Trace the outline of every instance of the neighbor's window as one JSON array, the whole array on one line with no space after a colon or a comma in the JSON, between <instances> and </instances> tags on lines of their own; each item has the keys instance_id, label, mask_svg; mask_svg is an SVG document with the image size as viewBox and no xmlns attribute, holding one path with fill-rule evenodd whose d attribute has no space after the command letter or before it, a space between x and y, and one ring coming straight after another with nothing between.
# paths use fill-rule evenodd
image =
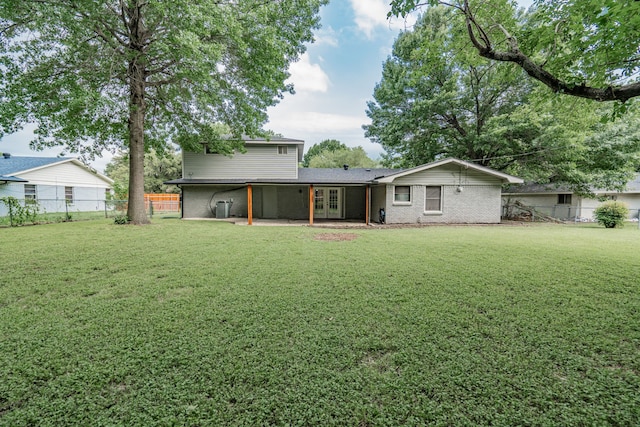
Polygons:
<instances>
[{"instance_id":1,"label":"neighbor's window","mask_svg":"<svg viewBox=\"0 0 640 427\"><path fill-rule=\"evenodd\" d=\"M277 146L277 151L279 155L284 155L288 154L288 148L289 147L280 145L281 146Z\"/></svg>"},{"instance_id":2,"label":"neighbor's window","mask_svg":"<svg viewBox=\"0 0 640 427\"><path fill-rule=\"evenodd\" d=\"M572 202L571 194L558 194L558 204L571 204Z\"/></svg>"},{"instance_id":3,"label":"neighbor's window","mask_svg":"<svg viewBox=\"0 0 640 427\"><path fill-rule=\"evenodd\" d=\"M67 203L73 203L73 187L65 186L65 199Z\"/></svg>"},{"instance_id":4,"label":"neighbor's window","mask_svg":"<svg viewBox=\"0 0 640 427\"><path fill-rule=\"evenodd\" d=\"M439 212L442 210L441 203L441 186L425 186L425 211L435 212Z\"/></svg>"},{"instance_id":5,"label":"neighbor's window","mask_svg":"<svg viewBox=\"0 0 640 427\"><path fill-rule=\"evenodd\" d=\"M30 184L25 184L24 187L25 198L25 202L33 203L37 200L36 193L36 185Z\"/></svg>"},{"instance_id":6,"label":"neighbor's window","mask_svg":"<svg viewBox=\"0 0 640 427\"><path fill-rule=\"evenodd\" d=\"M410 186L395 186L394 189L394 202L408 203L411 202Z\"/></svg>"}]
</instances>

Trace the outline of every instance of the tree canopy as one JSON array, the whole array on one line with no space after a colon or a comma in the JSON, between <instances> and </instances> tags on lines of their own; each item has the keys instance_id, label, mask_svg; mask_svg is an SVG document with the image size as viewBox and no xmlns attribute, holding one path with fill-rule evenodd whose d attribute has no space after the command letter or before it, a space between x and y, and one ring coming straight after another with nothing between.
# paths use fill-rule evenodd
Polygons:
<instances>
[{"instance_id":1,"label":"tree canopy","mask_svg":"<svg viewBox=\"0 0 640 427\"><path fill-rule=\"evenodd\" d=\"M493 62L476 56L465 38L463 19L448 8L434 7L427 10L413 30L402 33L394 43L393 52L383 66L382 80L374 89L374 101L368 103L367 115L372 119L371 125L365 126L366 135L385 148L384 165L410 167L445 157L458 157L516 175L530 181L565 183L580 192L588 192L590 184L610 188L623 186L639 164L640 145L638 120L621 123L601 123L601 117L612 108L577 98L550 98L544 95L540 85L524 76L524 72L513 64ZM615 154L606 155L615 146Z\"/></svg>"},{"instance_id":2,"label":"tree canopy","mask_svg":"<svg viewBox=\"0 0 640 427\"><path fill-rule=\"evenodd\" d=\"M346 145L337 140L333 139L328 139L320 142L311 146L305 155L304 153L302 165L304 167L310 167L310 162L314 157L326 152L330 152L340 150L345 150L349 148Z\"/></svg>"},{"instance_id":3,"label":"tree canopy","mask_svg":"<svg viewBox=\"0 0 640 427\"><path fill-rule=\"evenodd\" d=\"M517 64L530 76L546 85L555 92L601 101L626 101L640 95L640 56L637 49L640 44L640 2L635 0L536 0L528 13L519 12L513 0L452 0L447 2L435 0L391 0L392 9L389 15L404 15L422 6L443 4L458 12L464 20L466 37L480 56L492 60Z\"/></svg>"},{"instance_id":4,"label":"tree canopy","mask_svg":"<svg viewBox=\"0 0 640 427\"><path fill-rule=\"evenodd\" d=\"M144 193L156 193L179 192L179 189L174 185L167 185L163 183L169 180L180 178L182 171L182 159L180 154L175 152L174 148L169 148L164 152L158 153L155 149L151 148L144 158ZM125 195L128 193L129 170L129 160L126 152L121 152L114 156L112 160L105 166L105 175L114 180L114 187L124 190Z\"/></svg>"},{"instance_id":5,"label":"tree canopy","mask_svg":"<svg viewBox=\"0 0 640 427\"><path fill-rule=\"evenodd\" d=\"M378 162L369 158L364 149L360 146L357 147L347 148L330 151L324 151L311 158L309 167L316 168L343 168L345 165L352 168L373 168L378 166Z\"/></svg>"},{"instance_id":6,"label":"tree canopy","mask_svg":"<svg viewBox=\"0 0 640 427\"><path fill-rule=\"evenodd\" d=\"M242 0L163 1L157 0L62 0L53 2L37 0L0 0L0 135L17 131L29 122L36 125L35 138L31 143L34 148L62 145L69 151L90 157L106 149L127 151L130 160L129 217L135 223L148 222L144 210L144 154L151 146L160 152L171 142L187 149L200 149L203 142L212 145L217 152L230 153L241 144L240 135L259 135L266 120L266 109L294 87L284 83L288 76L288 66L305 50L304 43L314 40L312 30L319 25L318 8L327 0L284 0L280 1ZM217 124L228 125L233 138L222 139Z\"/></svg>"}]
</instances>

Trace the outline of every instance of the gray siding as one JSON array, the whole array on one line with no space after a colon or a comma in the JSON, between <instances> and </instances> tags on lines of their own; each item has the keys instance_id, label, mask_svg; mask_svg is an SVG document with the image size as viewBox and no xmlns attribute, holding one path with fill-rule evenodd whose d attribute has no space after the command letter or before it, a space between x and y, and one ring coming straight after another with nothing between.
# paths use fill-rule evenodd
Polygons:
<instances>
[{"instance_id":1,"label":"gray siding","mask_svg":"<svg viewBox=\"0 0 640 427\"><path fill-rule=\"evenodd\" d=\"M388 185L386 193L386 222L390 224L397 223L500 223L500 217L501 185L466 185L462 192L456 192L457 185L442 185L441 213L425 213L425 187L421 185L411 185L411 203L406 205L398 205L393 202L394 192L393 185Z\"/></svg>"},{"instance_id":2,"label":"gray siding","mask_svg":"<svg viewBox=\"0 0 640 427\"><path fill-rule=\"evenodd\" d=\"M462 168L456 165L447 164L442 166L421 171L397 178L392 183L399 185L459 185L465 186L472 185L502 185L501 179L476 170Z\"/></svg>"},{"instance_id":3,"label":"gray siding","mask_svg":"<svg viewBox=\"0 0 640 427\"><path fill-rule=\"evenodd\" d=\"M237 153L232 156L226 156L214 154L183 152L183 178L189 179L297 179L298 161L297 145L275 144L273 145L246 145L246 153ZM278 154L277 145L287 145L287 154Z\"/></svg>"},{"instance_id":4,"label":"gray siding","mask_svg":"<svg viewBox=\"0 0 640 427\"><path fill-rule=\"evenodd\" d=\"M379 213L380 209L386 209L386 185L379 185L371 187L371 222L380 222L380 217Z\"/></svg>"},{"instance_id":5,"label":"gray siding","mask_svg":"<svg viewBox=\"0 0 640 427\"><path fill-rule=\"evenodd\" d=\"M229 200L234 199L230 211L230 217L247 217L247 190L245 186L241 188L232 186L183 186L183 218L214 218L215 206L218 201Z\"/></svg>"},{"instance_id":6,"label":"gray siding","mask_svg":"<svg viewBox=\"0 0 640 427\"><path fill-rule=\"evenodd\" d=\"M278 218L285 219L295 219L297 220L309 218L309 186L276 186L277 192Z\"/></svg>"},{"instance_id":7,"label":"gray siding","mask_svg":"<svg viewBox=\"0 0 640 427\"><path fill-rule=\"evenodd\" d=\"M276 219L308 219L308 186L252 186L253 202L253 218ZM183 186L183 218L215 218L214 209L218 201L234 199L230 212L230 217L248 217L247 186L240 188L232 186Z\"/></svg>"},{"instance_id":8,"label":"gray siding","mask_svg":"<svg viewBox=\"0 0 640 427\"><path fill-rule=\"evenodd\" d=\"M365 220L366 206L366 191L365 187L345 187L344 193L345 207L345 219L360 220Z\"/></svg>"}]
</instances>

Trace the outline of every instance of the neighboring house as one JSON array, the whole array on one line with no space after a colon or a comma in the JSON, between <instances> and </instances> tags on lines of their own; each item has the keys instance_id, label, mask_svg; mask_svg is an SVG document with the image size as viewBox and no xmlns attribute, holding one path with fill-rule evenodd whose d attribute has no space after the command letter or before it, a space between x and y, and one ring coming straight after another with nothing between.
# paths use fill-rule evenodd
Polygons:
<instances>
[{"instance_id":1,"label":"neighboring house","mask_svg":"<svg viewBox=\"0 0 640 427\"><path fill-rule=\"evenodd\" d=\"M533 209L539 213L563 220L586 221L593 220L593 213L596 207L606 200L616 200L625 203L629 208L629 219L637 219L640 212L640 173L633 180L628 182L624 191L616 191L597 189L592 189L594 197L584 197L576 194L566 187L549 184L545 185L535 184L513 185L503 191L503 210L517 215L523 206Z\"/></svg>"},{"instance_id":2,"label":"neighboring house","mask_svg":"<svg viewBox=\"0 0 640 427\"><path fill-rule=\"evenodd\" d=\"M0 158L0 198L11 196L27 203L37 203L41 212L92 211L103 208L107 193L111 188L113 181L109 178L94 171L75 158L32 157L12 156L5 152ZM0 216L8 215L6 206L0 202Z\"/></svg>"},{"instance_id":3,"label":"neighboring house","mask_svg":"<svg viewBox=\"0 0 640 427\"><path fill-rule=\"evenodd\" d=\"M523 182L518 178L456 159L446 159L407 170L350 168L346 165L339 169L298 168L298 163L302 161L304 142L300 140L280 138L245 140L246 152L227 156L207 152L205 148L199 153L183 152L183 178L166 182L180 186L182 193L182 218L221 218L234 217L247 218L250 225L254 218L308 220L310 224L318 220L355 220L364 222L411 223L500 223L502 184Z\"/></svg>"}]
</instances>

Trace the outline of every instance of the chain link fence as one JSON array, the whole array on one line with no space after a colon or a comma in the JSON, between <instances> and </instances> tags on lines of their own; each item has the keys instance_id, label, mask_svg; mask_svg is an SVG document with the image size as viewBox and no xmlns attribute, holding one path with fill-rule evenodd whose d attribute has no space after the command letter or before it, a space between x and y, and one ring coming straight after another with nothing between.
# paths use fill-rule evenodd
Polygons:
<instances>
[{"instance_id":1,"label":"chain link fence","mask_svg":"<svg viewBox=\"0 0 640 427\"><path fill-rule=\"evenodd\" d=\"M82 200L78 199L71 201L63 199L14 199L10 201L0 199L0 226L11 226L36 223L44 223L100 219L122 217L126 216L128 204L128 200ZM150 217L158 216L180 218L180 201L169 201L157 202L146 200L145 205L146 214Z\"/></svg>"},{"instance_id":2,"label":"chain link fence","mask_svg":"<svg viewBox=\"0 0 640 427\"><path fill-rule=\"evenodd\" d=\"M531 206L516 202L511 204L502 206L502 217L511 220L538 222L595 222L594 212L596 207L580 207L571 205ZM640 209L629 209L628 221L637 222L640 214Z\"/></svg>"}]
</instances>

